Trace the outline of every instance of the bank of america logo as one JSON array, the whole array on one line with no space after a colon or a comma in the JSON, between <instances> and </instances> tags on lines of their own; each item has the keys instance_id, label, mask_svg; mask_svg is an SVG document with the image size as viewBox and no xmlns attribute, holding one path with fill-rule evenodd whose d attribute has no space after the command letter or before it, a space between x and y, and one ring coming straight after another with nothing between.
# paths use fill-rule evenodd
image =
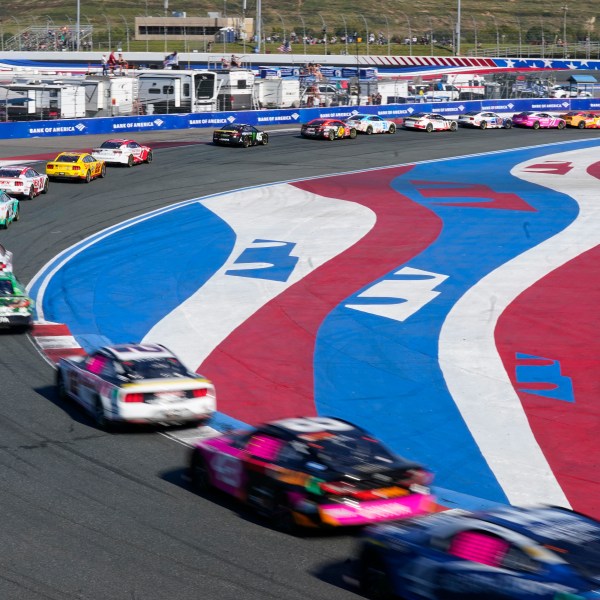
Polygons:
<instances>
[{"instance_id":1,"label":"bank of america logo","mask_svg":"<svg viewBox=\"0 0 600 600\"><path fill-rule=\"evenodd\" d=\"M158 118L153 121L155 125L160 126L165 122L162 119Z\"/></svg>"},{"instance_id":2,"label":"bank of america logo","mask_svg":"<svg viewBox=\"0 0 600 600\"><path fill-rule=\"evenodd\" d=\"M231 123L235 121L235 117L233 116L230 116L227 118L227 122L228 120L230 124Z\"/></svg>"},{"instance_id":3,"label":"bank of america logo","mask_svg":"<svg viewBox=\"0 0 600 600\"><path fill-rule=\"evenodd\" d=\"M75 126L75 127L78 131L82 131L87 127L84 124L80 123Z\"/></svg>"}]
</instances>

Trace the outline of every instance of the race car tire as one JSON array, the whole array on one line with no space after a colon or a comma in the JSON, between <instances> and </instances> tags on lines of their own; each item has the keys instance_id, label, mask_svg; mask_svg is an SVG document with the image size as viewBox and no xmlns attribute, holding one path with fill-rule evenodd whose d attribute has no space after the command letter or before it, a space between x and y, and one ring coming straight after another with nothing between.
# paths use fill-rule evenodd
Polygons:
<instances>
[{"instance_id":1,"label":"race car tire","mask_svg":"<svg viewBox=\"0 0 600 600\"><path fill-rule=\"evenodd\" d=\"M58 369L56 377L56 385L58 398L61 400L67 400L68 396L64 379L62 372Z\"/></svg>"},{"instance_id":2,"label":"race car tire","mask_svg":"<svg viewBox=\"0 0 600 600\"><path fill-rule=\"evenodd\" d=\"M242 141L242 145L244 148L248 148L250 145L250 141L246 136Z\"/></svg>"},{"instance_id":3,"label":"race car tire","mask_svg":"<svg viewBox=\"0 0 600 600\"><path fill-rule=\"evenodd\" d=\"M510 119L506 119L503 124L503 127L506 129L511 129L512 127L512 122Z\"/></svg>"},{"instance_id":4,"label":"race car tire","mask_svg":"<svg viewBox=\"0 0 600 600\"><path fill-rule=\"evenodd\" d=\"M127 163L127 167L129 168L133 167L134 163L134 159L133 155L130 154L128 157Z\"/></svg>"},{"instance_id":5,"label":"race car tire","mask_svg":"<svg viewBox=\"0 0 600 600\"><path fill-rule=\"evenodd\" d=\"M532 127L534 130L538 130L540 128L540 124L539 121L535 121L532 126Z\"/></svg>"},{"instance_id":6,"label":"race car tire","mask_svg":"<svg viewBox=\"0 0 600 600\"><path fill-rule=\"evenodd\" d=\"M151 163L153 159L153 155L152 151L149 151L146 157L145 163L149 164Z\"/></svg>"},{"instance_id":7,"label":"race car tire","mask_svg":"<svg viewBox=\"0 0 600 600\"><path fill-rule=\"evenodd\" d=\"M580 129L585 129L586 126L585 121L581 120L578 124L577 127Z\"/></svg>"},{"instance_id":8,"label":"race car tire","mask_svg":"<svg viewBox=\"0 0 600 600\"><path fill-rule=\"evenodd\" d=\"M372 126L369 125L366 130L365 132L367 135L371 135L373 133L373 129Z\"/></svg>"},{"instance_id":9,"label":"race car tire","mask_svg":"<svg viewBox=\"0 0 600 600\"><path fill-rule=\"evenodd\" d=\"M263 134L261 141L262 145L267 145L269 142L269 138L268 134L264 133Z\"/></svg>"},{"instance_id":10,"label":"race car tire","mask_svg":"<svg viewBox=\"0 0 600 600\"><path fill-rule=\"evenodd\" d=\"M35 197L35 189L33 185L32 185L29 190L27 197L28 200L33 200Z\"/></svg>"},{"instance_id":11,"label":"race car tire","mask_svg":"<svg viewBox=\"0 0 600 600\"><path fill-rule=\"evenodd\" d=\"M104 430L108 430L110 421L106 417L105 410L100 398L97 395L94 402L93 411L93 416L96 426L100 429Z\"/></svg>"},{"instance_id":12,"label":"race car tire","mask_svg":"<svg viewBox=\"0 0 600 600\"><path fill-rule=\"evenodd\" d=\"M558 129L561 130L565 128L566 127L566 123L564 121L560 121L558 125Z\"/></svg>"},{"instance_id":13,"label":"race car tire","mask_svg":"<svg viewBox=\"0 0 600 600\"><path fill-rule=\"evenodd\" d=\"M20 209L18 206L17 208L14 215L13 220L14 221L16 222L19 221L20 217Z\"/></svg>"},{"instance_id":14,"label":"race car tire","mask_svg":"<svg viewBox=\"0 0 600 600\"><path fill-rule=\"evenodd\" d=\"M382 559L374 554L366 554L361 559L361 568L359 584L361 593L371 600L390 600L394 597L393 590L385 565Z\"/></svg>"},{"instance_id":15,"label":"race car tire","mask_svg":"<svg viewBox=\"0 0 600 600\"><path fill-rule=\"evenodd\" d=\"M327 137L328 140L330 141L334 141L336 138L335 132L333 130L329 130Z\"/></svg>"},{"instance_id":16,"label":"race car tire","mask_svg":"<svg viewBox=\"0 0 600 600\"><path fill-rule=\"evenodd\" d=\"M104 178L106 175L106 166L104 163L101 168L100 174L99 176L100 178Z\"/></svg>"},{"instance_id":17,"label":"race car tire","mask_svg":"<svg viewBox=\"0 0 600 600\"><path fill-rule=\"evenodd\" d=\"M257 502L253 504L254 509L260 514L265 517L273 529L287 534L294 535L298 533L298 526L293 517L289 506L282 493L272 489L261 486L250 485L248 491L248 497L262 497L263 501L259 503Z\"/></svg>"},{"instance_id":18,"label":"race car tire","mask_svg":"<svg viewBox=\"0 0 600 600\"><path fill-rule=\"evenodd\" d=\"M430 123L428 123L425 128L425 130L427 133L431 133L433 130L433 125Z\"/></svg>"},{"instance_id":19,"label":"race car tire","mask_svg":"<svg viewBox=\"0 0 600 600\"><path fill-rule=\"evenodd\" d=\"M480 129L486 129L487 127L487 122L485 121L481 121L480 125Z\"/></svg>"},{"instance_id":20,"label":"race car tire","mask_svg":"<svg viewBox=\"0 0 600 600\"><path fill-rule=\"evenodd\" d=\"M352 128L349 135L350 139L355 139L357 137L357 133L356 129Z\"/></svg>"},{"instance_id":21,"label":"race car tire","mask_svg":"<svg viewBox=\"0 0 600 600\"><path fill-rule=\"evenodd\" d=\"M198 451L194 451L190 461L189 474L192 487L198 493L208 493L212 488L209 475L208 467L205 460Z\"/></svg>"},{"instance_id":22,"label":"race car tire","mask_svg":"<svg viewBox=\"0 0 600 600\"><path fill-rule=\"evenodd\" d=\"M47 178L44 184L44 186L41 193L43 194L47 194L49 190L49 178Z\"/></svg>"},{"instance_id":23,"label":"race car tire","mask_svg":"<svg viewBox=\"0 0 600 600\"><path fill-rule=\"evenodd\" d=\"M86 183L90 183L91 179L91 172L89 169L86 173L85 180Z\"/></svg>"},{"instance_id":24,"label":"race car tire","mask_svg":"<svg viewBox=\"0 0 600 600\"><path fill-rule=\"evenodd\" d=\"M452 122L450 125L450 131L454 132L457 131L457 124L456 122Z\"/></svg>"},{"instance_id":25,"label":"race car tire","mask_svg":"<svg viewBox=\"0 0 600 600\"><path fill-rule=\"evenodd\" d=\"M396 132L396 125L392 123L389 128L388 131L389 134L395 134Z\"/></svg>"}]
</instances>

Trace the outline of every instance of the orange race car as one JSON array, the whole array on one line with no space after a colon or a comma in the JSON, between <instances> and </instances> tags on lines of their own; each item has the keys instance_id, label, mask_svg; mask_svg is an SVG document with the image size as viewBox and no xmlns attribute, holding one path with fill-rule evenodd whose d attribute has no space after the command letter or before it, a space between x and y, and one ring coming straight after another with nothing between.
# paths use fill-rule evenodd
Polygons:
<instances>
[{"instance_id":1,"label":"orange race car","mask_svg":"<svg viewBox=\"0 0 600 600\"><path fill-rule=\"evenodd\" d=\"M72 152L63 152L56 157L53 161L47 163L46 168L46 173L50 179L72 179L83 180L88 183L93 179L106 177L106 166L104 161L96 159L90 153Z\"/></svg>"},{"instance_id":2,"label":"orange race car","mask_svg":"<svg viewBox=\"0 0 600 600\"><path fill-rule=\"evenodd\" d=\"M567 126L581 128L579 129L590 128L600 128L600 113L581 111L571 111L561 116L566 122Z\"/></svg>"},{"instance_id":3,"label":"orange race car","mask_svg":"<svg viewBox=\"0 0 600 600\"><path fill-rule=\"evenodd\" d=\"M316 118L302 125L301 130L302 137L326 139L331 141L342 138L349 138L354 139L357 135L356 129L348 124L338 119L326 118Z\"/></svg>"}]
</instances>

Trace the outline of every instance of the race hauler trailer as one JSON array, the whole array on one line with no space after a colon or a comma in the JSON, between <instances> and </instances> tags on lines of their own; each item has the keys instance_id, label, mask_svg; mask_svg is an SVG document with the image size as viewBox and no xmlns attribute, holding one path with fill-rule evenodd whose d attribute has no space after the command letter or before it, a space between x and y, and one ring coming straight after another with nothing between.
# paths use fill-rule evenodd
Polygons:
<instances>
[{"instance_id":1,"label":"race hauler trailer","mask_svg":"<svg viewBox=\"0 0 600 600\"><path fill-rule=\"evenodd\" d=\"M255 81L255 95L259 108L298 108L300 105L301 92L299 79L287 78L270 78L266 79L260 79Z\"/></svg>"},{"instance_id":2,"label":"race hauler trailer","mask_svg":"<svg viewBox=\"0 0 600 600\"><path fill-rule=\"evenodd\" d=\"M11 120L21 120L75 118L85 117L85 97L84 90L77 84L40 83L38 84L10 84L3 86L6 94L12 96L12 100L6 108L6 119ZM23 102L16 102L20 96Z\"/></svg>"},{"instance_id":3,"label":"race hauler trailer","mask_svg":"<svg viewBox=\"0 0 600 600\"><path fill-rule=\"evenodd\" d=\"M85 89L85 105L87 117L106 117L135 114L135 110L138 91L138 79L134 77L121 77L96 76L84 78L80 85Z\"/></svg>"}]
</instances>

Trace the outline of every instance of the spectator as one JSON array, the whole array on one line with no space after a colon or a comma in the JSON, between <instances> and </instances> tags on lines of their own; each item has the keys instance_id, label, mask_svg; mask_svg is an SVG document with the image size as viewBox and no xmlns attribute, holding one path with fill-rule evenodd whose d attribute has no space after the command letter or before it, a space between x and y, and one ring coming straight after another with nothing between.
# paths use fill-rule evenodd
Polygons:
<instances>
[{"instance_id":1,"label":"spectator","mask_svg":"<svg viewBox=\"0 0 600 600\"><path fill-rule=\"evenodd\" d=\"M163 67L166 69L171 69L175 70L179 69L179 59L177 51L173 51L172 53L166 56L163 63Z\"/></svg>"},{"instance_id":2,"label":"spectator","mask_svg":"<svg viewBox=\"0 0 600 600\"><path fill-rule=\"evenodd\" d=\"M108 67L111 73L114 74L115 69L117 65L117 59L114 53L114 51L111 51L107 61Z\"/></svg>"},{"instance_id":3,"label":"spectator","mask_svg":"<svg viewBox=\"0 0 600 600\"><path fill-rule=\"evenodd\" d=\"M234 67L239 67L241 66L240 61L240 59L236 56L232 54L231 57L231 66Z\"/></svg>"},{"instance_id":4,"label":"spectator","mask_svg":"<svg viewBox=\"0 0 600 600\"><path fill-rule=\"evenodd\" d=\"M125 74L125 70L128 68L128 64L125 60L122 53L119 53L118 57L117 62L119 68L119 72L120 76Z\"/></svg>"},{"instance_id":5,"label":"spectator","mask_svg":"<svg viewBox=\"0 0 600 600\"><path fill-rule=\"evenodd\" d=\"M101 58L102 71L102 75L105 76L108 74L108 59L106 54L103 54Z\"/></svg>"}]
</instances>

